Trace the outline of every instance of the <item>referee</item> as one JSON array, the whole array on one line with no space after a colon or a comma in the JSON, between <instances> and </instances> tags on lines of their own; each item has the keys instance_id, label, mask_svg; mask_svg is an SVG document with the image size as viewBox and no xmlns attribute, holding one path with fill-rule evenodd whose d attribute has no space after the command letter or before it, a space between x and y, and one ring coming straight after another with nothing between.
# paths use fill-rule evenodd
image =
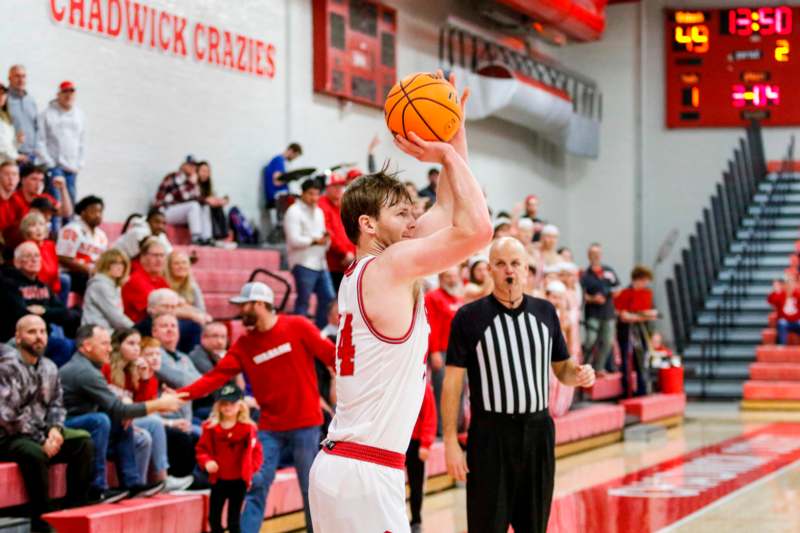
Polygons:
<instances>
[{"instance_id":1,"label":"referee","mask_svg":"<svg viewBox=\"0 0 800 533\"><path fill-rule=\"evenodd\" d=\"M572 386L588 387L594 383L594 372L590 365L580 365L570 358L555 309L549 302L522 294L529 268L527 254L520 242L512 238L501 238L493 244L490 254L490 271L495 287L492 294L462 307L453 320L448 350L442 404L443 427L448 471L456 480L467 480L467 505L468 531L487 533L506 533L510 524L519 533L546 532L554 484L555 461L554 452L555 443L554 424L548 412L549 366L562 383ZM466 462L457 439L457 420L465 370L468 374L472 417L468 438Z\"/></svg>"}]
</instances>

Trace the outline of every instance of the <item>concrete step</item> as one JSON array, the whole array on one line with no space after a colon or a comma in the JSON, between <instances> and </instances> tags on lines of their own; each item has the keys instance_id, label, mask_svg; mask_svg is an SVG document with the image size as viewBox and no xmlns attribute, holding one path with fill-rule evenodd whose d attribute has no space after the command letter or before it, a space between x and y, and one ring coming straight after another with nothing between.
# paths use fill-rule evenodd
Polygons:
<instances>
[{"instance_id":1,"label":"concrete step","mask_svg":"<svg viewBox=\"0 0 800 533\"><path fill-rule=\"evenodd\" d=\"M794 242L766 242L760 250L761 255L779 255L785 258L787 256L795 252L795 246ZM746 248L746 243L740 242L735 242L731 244L729 252L731 254L742 253Z\"/></svg>"},{"instance_id":2,"label":"concrete step","mask_svg":"<svg viewBox=\"0 0 800 533\"><path fill-rule=\"evenodd\" d=\"M770 199L770 204L783 204L785 205L800 204L800 193L792 190L790 187L776 188ZM754 195L753 200L756 202L763 202L767 201L767 191L760 191Z\"/></svg>"},{"instance_id":3,"label":"concrete step","mask_svg":"<svg viewBox=\"0 0 800 533\"><path fill-rule=\"evenodd\" d=\"M748 296L740 299L738 303L739 307L742 311L753 311L762 312L766 315L770 312L772 308L766 301L766 296ZM710 311L715 309L722 304L722 296L709 296L706 300L704 309Z\"/></svg>"},{"instance_id":4,"label":"concrete step","mask_svg":"<svg viewBox=\"0 0 800 533\"><path fill-rule=\"evenodd\" d=\"M788 257L784 256L760 256L756 258L756 264L760 267L767 267L785 269L790 265ZM726 268L731 268L741 264L740 260L741 254L730 254L725 257L723 264Z\"/></svg>"},{"instance_id":5,"label":"concrete step","mask_svg":"<svg viewBox=\"0 0 800 533\"><path fill-rule=\"evenodd\" d=\"M732 318L733 323L737 326L755 327L762 328L767 327L768 323L768 315L764 313L756 311L743 311L734 314ZM715 323L717 319L717 314L713 311L702 311L697 319L698 325L703 325L707 326Z\"/></svg>"},{"instance_id":6,"label":"concrete step","mask_svg":"<svg viewBox=\"0 0 800 533\"><path fill-rule=\"evenodd\" d=\"M687 379L684 384L686 395L692 397L700 397L701 395L708 398L727 399L740 399L742 396L742 391L743 381L737 380L723 380L719 379L713 380L706 380L704 389L700 380L692 379Z\"/></svg>"},{"instance_id":7,"label":"concrete step","mask_svg":"<svg viewBox=\"0 0 800 533\"><path fill-rule=\"evenodd\" d=\"M773 211L771 207L766 209L757 205L755 206L750 206L747 212L751 215L757 215L766 212L775 216L796 216L800 215L800 205L788 205L779 207Z\"/></svg>"},{"instance_id":8,"label":"concrete step","mask_svg":"<svg viewBox=\"0 0 800 533\"><path fill-rule=\"evenodd\" d=\"M800 228L800 217L784 216L780 217L775 217L771 219L770 223L774 225L775 228L788 229L793 229ZM751 228L757 224L757 220L752 217L746 217L741 221L742 227Z\"/></svg>"},{"instance_id":9,"label":"concrete step","mask_svg":"<svg viewBox=\"0 0 800 533\"><path fill-rule=\"evenodd\" d=\"M767 296L771 291L771 281L769 282L757 282L749 286L744 288L744 295L748 297L759 297L765 300ZM712 288L712 296L721 296L729 290L729 285L726 283L718 283Z\"/></svg>"},{"instance_id":10,"label":"concrete step","mask_svg":"<svg viewBox=\"0 0 800 533\"><path fill-rule=\"evenodd\" d=\"M765 266L757 266L749 275L754 282L761 282L765 281L771 283L776 279L783 279L785 272L785 268ZM734 277L744 275L744 273L737 269L733 268L729 268L729 269L722 271L718 274L718 282L724 282L734 278Z\"/></svg>"},{"instance_id":11,"label":"concrete step","mask_svg":"<svg viewBox=\"0 0 800 533\"><path fill-rule=\"evenodd\" d=\"M749 374L750 362L744 361L716 361L712 364L708 365L704 365L699 362L685 362L685 375L687 378L698 379L703 376L712 379L745 380L749 378Z\"/></svg>"},{"instance_id":12,"label":"concrete step","mask_svg":"<svg viewBox=\"0 0 800 533\"><path fill-rule=\"evenodd\" d=\"M755 353L757 344L743 344L739 345L724 345L717 347L718 355L720 361L736 361L751 362L755 361ZM692 343L684 349L683 356L686 365L691 361L702 361L702 346L698 343Z\"/></svg>"},{"instance_id":13,"label":"concrete step","mask_svg":"<svg viewBox=\"0 0 800 533\"><path fill-rule=\"evenodd\" d=\"M733 327L721 331L721 342L731 344L740 344L744 343L751 344L757 344L761 342L761 334L763 328L755 327ZM705 326L697 326L692 329L691 338L693 342L699 342L711 339L711 327Z\"/></svg>"},{"instance_id":14,"label":"concrete step","mask_svg":"<svg viewBox=\"0 0 800 533\"><path fill-rule=\"evenodd\" d=\"M736 238L740 240L746 241L756 237L765 238L770 242L777 242L788 241L793 242L799 238L800 238L800 231L797 229L772 228L766 231L758 231L753 228L745 228L737 231Z\"/></svg>"}]
</instances>

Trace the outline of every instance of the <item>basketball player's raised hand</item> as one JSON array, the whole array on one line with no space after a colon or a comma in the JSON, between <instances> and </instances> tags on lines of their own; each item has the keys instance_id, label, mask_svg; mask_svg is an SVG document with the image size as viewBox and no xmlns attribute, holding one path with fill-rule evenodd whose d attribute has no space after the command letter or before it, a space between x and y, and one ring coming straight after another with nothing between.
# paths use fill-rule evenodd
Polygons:
<instances>
[{"instance_id":1,"label":"basketball player's raised hand","mask_svg":"<svg viewBox=\"0 0 800 533\"><path fill-rule=\"evenodd\" d=\"M575 376L576 376L576 387L582 387L587 388L593 386L595 382L595 374L594 370L591 365L582 365L577 368Z\"/></svg>"},{"instance_id":2,"label":"basketball player's raised hand","mask_svg":"<svg viewBox=\"0 0 800 533\"><path fill-rule=\"evenodd\" d=\"M450 141L450 143L455 149L458 154L466 161L468 161L468 154L465 125L466 119L465 111L466 103L469 98L470 94L469 88L467 86L462 93L460 101L460 105L462 110L462 119L459 129ZM449 82L456 88L456 75L451 71L449 78Z\"/></svg>"},{"instance_id":3,"label":"basketball player's raised hand","mask_svg":"<svg viewBox=\"0 0 800 533\"><path fill-rule=\"evenodd\" d=\"M457 154L453 146L449 143L434 141L426 141L421 138L414 132L408 132L408 139L400 135L395 136L395 145L402 151L420 161L429 163L444 164L446 157L450 154Z\"/></svg>"}]
</instances>

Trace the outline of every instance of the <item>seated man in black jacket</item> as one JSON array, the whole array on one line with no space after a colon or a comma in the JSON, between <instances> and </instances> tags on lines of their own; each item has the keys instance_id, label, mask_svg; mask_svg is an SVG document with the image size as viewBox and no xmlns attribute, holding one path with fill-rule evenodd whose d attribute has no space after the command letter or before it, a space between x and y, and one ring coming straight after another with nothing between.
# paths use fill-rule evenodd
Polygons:
<instances>
[{"instance_id":1,"label":"seated man in black jacket","mask_svg":"<svg viewBox=\"0 0 800 533\"><path fill-rule=\"evenodd\" d=\"M31 242L24 242L14 250L14 268L4 268L0 282L0 341L5 342L14 335L14 326L20 318L31 313L43 318L50 330L53 325L61 326L67 338L50 336L45 355L55 362L57 366L62 366L71 356L73 345L68 339L74 337L75 332L80 323L80 314L77 310L67 309L57 296L42 282L37 277L41 268L41 255L37 246Z\"/></svg>"},{"instance_id":2,"label":"seated man in black jacket","mask_svg":"<svg viewBox=\"0 0 800 533\"><path fill-rule=\"evenodd\" d=\"M59 370L64 396L64 405L67 410L66 427L86 429L91 434L95 449L95 457L92 488L101 499L114 500L119 499L120 494L109 494L105 466L107 454L113 449L116 460L121 484L133 495L152 495L165 489L164 481L151 485L146 485L137 466L135 457L133 427L127 421L155 412L163 413L176 411L184 404L175 393L163 393L158 399L134 403L125 403L110 390L101 368L109 363L112 349L110 334L103 328L92 324L79 327L76 338L77 351L68 363Z\"/></svg>"},{"instance_id":3,"label":"seated man in black jacket","mask_svg":"<svg viewBox=\"0 0 800 533\"><path fill-rule=\"evenodd\" d=\"M49 489L49 465L67 462L67 506L79 506L87 503L93 453L92 443L87 432L64 428L66 411L63 406L62 391L57 369L54 364L43 356L47 340L46 324L39 316L27 315L18 321L16 327L16 342L18 350L4 348L0 357L0 454L0 460L15 461L19 466L28 496L28 505L32 531L51 531L50 527L41 519L41 515L50 510Z\"/></svg>"}]
</instances>

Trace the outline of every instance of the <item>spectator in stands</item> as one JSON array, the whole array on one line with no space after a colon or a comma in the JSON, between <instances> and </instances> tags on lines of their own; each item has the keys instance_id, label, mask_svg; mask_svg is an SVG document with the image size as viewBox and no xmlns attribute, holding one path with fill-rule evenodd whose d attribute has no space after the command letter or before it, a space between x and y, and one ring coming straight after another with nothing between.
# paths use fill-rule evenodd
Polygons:
<instances>
[{"instance_id":1,"label":"spectator in stands","mask_svg":"<svg viewBox=\"0 0 800 533\"><path fill-rule=\"evenodd\" d=\"M15 337L17 349L0 348L0 438L0 460L12 461L18 464L28 497L28 507L32 531L51 531L50 527L41 519L41 515L51 510L49 479L49 466L61 463L67 463L66 507L80 506L87 503L93 456L92 442L86 433L64 427L66 412L63 405L62 389L56 366L43 355L48 342L46 325L40 317L27 314L17 322Z\"/></svg>"},{"instance_id":2,"label":"spectator in stands","mask_svg":"<svg viewBox=\"0 0 800 533\"><path fill-rule=\"evenodd\" d=\"M34 162L38 133L38 111L34 98L26 91L27 81L27 74L24 65L12 65L9 70L8 107L17 135L21 134L22 143L19 147L18 163L22 164Z\"/></svg>"},{"instance_id":3,"label":"spectator in stands","mask_svg":"<svg viewBox=\"0 0 800 533\"><path fill-rule=\"evenodd\" d=\"M77 310L67 309L57 296L42 282L37 277L41 269L41 255L36 243L26 242L16 248L14 254L14 267L4 269L0 284L0 339L8 339L14 334L13 325L25 315L32 314L42 317L52 332L54 326L60 326L68 338L73 337L80 322L80 314ZM63 365L70 357L73 347L71 342L62 335L56 336L51 334L48 345L46 355L59 366Z\"/></svg>"},{"instance_id":4,"label":"spectator in stands","mask_svg":"<svg viewBox=\"0 0 800 533\"><path fill-rule=\"evenodd\" d=\"M178 349L179 332L177 319L173 314L159 314L153 319L152 334L154 338L160 341L162 350L162 357L161 368L155 373L160 381L173 388L183 387L197 380L201 375L188 356Z\"/></svg>"},{"instance_id":5,"label":"spectator in stands","mask_svg":"<svg viewBox=\"0 0 800 533\"><path fill-rule=\"evenodd\" d=\"M172 253L172 246L166 234L167 223L163 212L160 208L154 207L150 209L145 217L137 213L129 216L122 228L122 233L112 247L122 250L131 260L137 258L140 253L140 245L147 237L152 236L156 238L163 247L166 254Z\"/></svg>"},{"instance_id":6,"label":"spectator in stands","mask_svg":"<svg viewBox=\"0 0 800 533\"><path fill-rule=\"evenodd\" d=\"M19 184L20 178L18 165L13 161L0 161L0 212L2 212L2 206L9 200L11 196L16 190Z\"/></svg>"},{"instance_id":7,"label":"spectator in stands","mask_svg":"<svg viewBox=\"0 0 800 533\"><path fill-rule=\"evenodd\" d=\"M184 404L176 394L164 394L159 398L145 402L125 403L113 394L101 371L102 366L110 363L111 339L107 329L89 324L80 328L76 337L77 351L68 364L61 368L60 373L64 394L64 401L68 417L65 423L67 427L87 430L92 435L95 451L92 487L97 498L104 499L119 499L126 496L149 496L165 490L164 482L148 484L142 478L137 464L133 426L126 421L155 412L174 412ZM112 449L121 485L126 491L109 491L106 475L106 458Z\"/></svg>"},{"instance_id":8,"label":"spectator in stands","mask_svg":"<svg viewBox=\"0 0 800 533\"><path fill-rule=\"evenodd\" d=\"M428 170L427 176L428 182L428 186L418 191L418 196L428 198L431 205L436 202L436 192L440 174L440 169L433 167Z\"/></svg>"},{"instance_id":9,"label":"spectator in stands","mask_svg":"<svg viewBox=\"0 0 800 533\"><path fill-rule=\"evenodd\" d=\"M241 372L245 373L261 409L259 438L264 450L264 463L248 493L242 523L242 533L258 533L263 521L267 495L274 478L282 450L291 447L306 512L306 524L311 524L308 505L308 484L311 465L318 451L320 439L319 426L323 422L313 361L317 357L329 367L334 365L335 345L321 336L319 331L305 317L277 315L274 310L274 296L271 289L263 283L253 282L245 285L239 296L230 300L239 306L243 324L249 328L231 347L216 367L194 383L178 392L187 392L189 400L207 395Z\"/></svg>"},{"instance_id":10,"label":"spectator in stands","mask_svg":"<svg viewBox=\"0 0 800 533\"><path fill-rule=\"evenodd\" d=\"M568 262L563 262L558 265L559 271L559 280L564 284L566 292L564 296L567 310L567 315L561 320L568 320L570 325L571 331L574 332L572 339L568 339L568 346L569 350L572 355L580 355L582 350L580 335L580 325L582 312L583 298L583 294L578 277L579 269L574 263Z\"/></svg>"},{"instance_id":11,"label":"spectator in stands","mask_svg":"<svg viewBox=\"0 0 800 533\"><path fill-rule=\"evenodd\" d=\"M103 365L101 370L109 384L110 389L125 402L141 402L156 398L158 394L158 383L151 373L146 380L142 376L150 366L141 356L141 335L134 329L126 328L115 331L112 337L112 351L109 365ZM167 438L163 419L156 412L133 420L136 431L145 431L149 434L152 443L150 461L149 465L145 465L143 476L146 480L149 472L156 481L165 481L165 492L187 489L193 482L192 475L179 478L168 476L168 467Z\"/></svg>"},{"instance_id":12,"label":"spectator in stands","mask_svg":"<svg viewBox=\"0 0 800 533\"><path fill-rule=\"evenodd\" d=\"M430 327L428 360L431 371L431 380L435 396L437 413L440 405L446 355L450 332L450 327L454 316L463 303L464 286L460 276L459 267L453 267L440 273L438 277L439 287L425 295L425 304ZM437 420L437 433L441 435L441 420Z\"/></svg>"},{"instance_id":13,"label":"spectator in stands","mask_svg":"<svg viewBox=\"0 0 800 533\"><path fill-rule=\"evenodd\" d=\"M204 297L202 291L193 276L191 269L191 263L188 255L181 251L174 251L168 256L166 277L172 290L176 292L186 305L195 309L197 313L206 314L206 307Z\"/></svg>"},{"instance_id":14,"label":"spectator in stands","mask_svg":"<svg viewBox=\"0 0 800 533\"><path fill-rule=\"evenodd\" d=\"M584 346L586 361L592 365L596 372L601 373L612 369L607 367L615 336L616 316L613 299L615 295L619 290L619 280L614 270L610 266L602 264L602 249L599 243L593 243L589 246L588 253L589 265L580 279L584 294L584 315L586 332Z\"/></svg>"},{"instance_id":15,"label":"spectator in stands","mask_svg":"<svg viewBox=\"0 0 800 533\"><path fill-rule=\"evenodd\" d=\"M204 202L200 185L198 181L196 163L192 157L188 156L186 160L181 166L180 171L168 174L162 181L157 192L154 205L163 209L167 224L188 225L193 245L208 245L213 244L210 206Z\"/></svg>"},{"instance_id":16,"label":"spectator in stands","mask_svg":"<svg viewBox=\"0 0 800 533\"><path fill-rule=\"evenodd\" d=\"M571 355L576 355L571 350L575 345L580 346L579 335L579 331L574 326L572 322L569 318L570 311L567 296L567 287L560 280L555 280L550 282L546 285L545 292L545 298L555 307L559 320L560 327L565 340L567 348Z\"/></svg>"},{"instance_id":17,"label":"spectator in stands","mask_svg":"<svg viewBox=\"0 0 800 533\"><path fill-rule=\"evenodd\" d=\"M20 160L20 155L18 149L24 136L22 132L18 133L15 129L12 118L9 112L7 88L0 82L0 161L16 161Z\"/></svg>"},{"instance_id":18,"label":"spectator in stands","mask_svg":"<svg viewBox=\"0 0 800 533\"><path fill-rule=\"evenodd\" d=\"M512 236L512 229L511 221L508 217L504 216L499 216L495 221L493 237L493 240Z\"/></svg>"},{"instance_id":19,"label":"spectator in stands","mask_svg":"<svg viewBox=\"0 0 800 533\"><path fill-rule=\"evenodd\" d=\"M7 202L3 203L0 212L0 225L6 249L13 250L22 240L19 230L19 223L30 210L33 201L38 198L47 198L57 210L60 217L68 217L72 215L72 204L66 192L66 183L63 177L58 176L53 179L53 186L62 192L63 201L59 202L53 197L43 192L45 179L45 168L40 166L27 165L20 168L20 186Z\"/></svg>"},{"instance_id":20,"label":"spectator in stands","mask_svg":"<svg viewBox=\"0 0 800 533\"><path fill-rule=\"evenodd\" d=\"M564 262L569 263L574 263L574 257L572 251L567 247L563 246L558 249L557 252Z\"/></svg>"},{"instance_id":21,"label":"spectator in stands","mask_svg":"<svg viewBox=\"0 0 800 533\"><path fill-rule=\"evenodd\" d=\"M229 231L227 218L224 209L228 204L229 200L228 196L221 197L215 195L211 174L210 164L205 161L197 162L197 174L202 198L204 203L210 207L212 224L212 239L223 240L229 236Z\"/></svg>"},{"instance_id":22,"label":"spectator in stands","mask_svg":"<svg viewBox=\"0 0 800 533\"><path fill-rule=\"evenodd\" d=\"M60 264L71 277L71 290L80 295L84 294L88 280L94 272L98 258L108 247L108 238L101 227L104 207L103 200L96 196L90 195L82 199L75 207L75 212L79 218L62 227L59 232L56 250Z\"/></svg>"},{"instance_id":23,"label":"spectator in stands","mask_svg":"<svg viewBox=\"0 0 800 533\"><path fill-rule=\"evenodd\" d=\"M170 288L167 280L163 277L166 263L166 253L159 239L152 237L148 237L142 243L138 261L132 262L130 279L122 286L122 295L125 314L135 322L141 322L147 318L148 306L148 298L151 292L160 288Z\"/></svg>"},{"instance_id":24,"label":"spectator in stands","mask_svg":"<svg viewBox=\"0 0 800 533\"><path fill-rule=\"evenodd\" d=\"M226 326L220 322L210 322L204 326L200 342L188 355L194 366L202 375L212 370L224 356L228 345L228 334ZM209 416L214 400L213 395L193 401L193 413L196 418L204 419ZM230 383L240 386L245 383L236 384L236 380L231 380Z\"/></svg>"},{"instance_id":25,"label":"spectator in stands","mask_svg":"<svg viewBox=\"0 0 800 533\"><path fill-rule=\"evenodd\" d=\"M649 284L652 280L652 274L649 268L638 264L631 272L631 285L623 290L615 297L614 302L618 315L617 332L617 337L622 358L623 389L627 397L630 393L630 382L627 378L630 372L635 372L637 386L634 395L639 396L647 393L647 386L644 363L646 341L644 339L649 333L649 323L658 317L658 313L653 304L653 296Z\"/></svg>"},{"instance_id":26,"label":"spectator in stands","mask_svg":"<svg viewBox=\"0 0 800 533\"><path fill-rule=\"evenodd\" d=\"M49 229L45 218L40 212L32 210L21 220L20 229L23 239L35 243L40 251L41 259L41 269L37 278L49 287L53 294L59 295L62 302L66 303L68 291L62 294L62 283L55 243L49 239ZM66 284L69 288L69 279L66 279Z\"/></svg>"},{"instance_id":27,"label":"spectator in stands","mask_svg":"<svg viewBox=\"0 0 800 533\"><path fill-rule=\"evenodd\" d=\"M772 291L768 296L767 301L776 311L778 318L776 325L777 333L777 343L780 345L786 345L789 332L800 333L800 289L797 285L796 278L792 275L787 275L782 283L780 280L773 282Z\"/></svg>"},{"instance_id":28,"label":"spectator in stands","mask_svg":"<svg viewBox=\"0 0 800 533\"><path fill-rule=\"evenodd\" d=\"M281 195L288 193L288 186L282 179L283 174L287 172L286 163L292 161L303 154L301 145L297 143L292 143L281 153L272 158L263 171L263 187L266 197L266 208L271 209L276 207L276 198Z\"/></svg>"},{"instance_id":29,"label":"spectator in stands","mask_svg":"<svg viewBox=\"0 0 800 533\"><path fill-rule=\"evenodd\" d=\"M425 393L419 415L414 427L408 449L405 455L405 463L410 490L409 501L411 514L410 527L411 533L422 533L422 521L421 512L424 493L424 486L426 475L425 463L430 455L430 449L435 439L438 414L432 389L428 382L425 387Z\"/></svg>"},{"instance_id":30,"label":"spectator in stands","mask_svg":"<svg viewBox=\"0 0 800 533\"><path fill-rule=\"evenodd\" d=\"M545 221L538 217L538 212L539 200L537 195L528 195L525 200L525 217L534 223L533 240L535 242L540 241L541 233L545 225Z\"/></svg>"},{"instance_id":31,"label":"spectator in stands","mask_svg":"<svg viewBox=\"0 0 800 533\"><path fill-rule=\"evenodd\" d=\"M317 297L316 324L320 329L325 326L328 307L335 296L334 289L326 260L326 251L330 244L331 237L325 226L325 216L318 204L320 196L320 185L316 180L308 179L302 185L302 194L299 202L295 202L287 211L284 223L288 255L288 261L294 277L297 294L294 313L303 316L307 316L310 296L313 292Z\"/></svg>"},{"instance_id":32,"label":"spectator in stands","mask_svg":"<svg viewBox=\"0 0 800 533\"><path fill-rule=\"evenodd\" d=\"M153 291L148 295L147 316L134 327L146 336L151 335L153 322L156 317L162 314L171 314L182 318L178 319L180 335L179 350L185 353L190 352L200 341L203 325L213 320L210 316L185 303L176 292L168 288L160 288Z\"/></svg>"},{"instance_id":33,"label":"spectator in stands","mask_svg":"<svg viewBox=\"0 0 800 533\"><path fill-rule=\"evenodd\" d=\"M327 251L326 256L328 268L333 283L334 291L337 292L345 271L355 258L355 247L346 235L340 213L341 201L347 182L346 178L334 172L329 178L325 193L319 201L319 208L323 211L325 228L330 236L330 246Z\"/></svg>"},{"instance_id":34,"label":"spectator in stands","mask_svg":"<svg viewBox=\"0 0 800 533\"><path fill-rule=\"evenodd\" d=\"M63 81L59 86L59 90L56 97L39 117L36 150L36 156L49 170L51 176L62 176L66 181L66 188L72 205L76 200L76 177L85 164L85 119L83 113L75 104L76 85L69 81ZM60 189L54 189L50 192L58 197L60 193ZM65 201L62 195L58 200Z\"/></svg>"},{"instance_id":35,"label":"spectator in stands","mask_svg":"<svg viewBox=\"0 0 800 533\"><path fill-rule=\"evenodd\" d=\"M542 228L540 240L540 247L541 259L545 267L554 266L563 261L562 260L557 251L560 232L557 226L551 224L547 224Z\"/></svg>"},{"instance_id":36,"label":"spectator in stands","mask_svg":"<svg viewBox=\"0 0 800 533\"><path fill-rule=\"evenodd\" d=\"M95 273L89 280L83 300L83 309L82 324L94 324L109 329L131 328L134 322L124 314L121 288L127 280L130 273L130 261L124 253L116 249L111 249L102 253L97 260Z\"/></svg>"},{"instance_id":37,"label":"spectator in stands","mask_svg":"<svg viewBox=\"0 0 800 533\"><path fill-rule=\"evenodd\" d=\"M475 256L469 260L468 264L469 268L469 281L465 287L464 292L464 304L469 303L489 295L494 289L493 281L489 273L488 259L483 256Z\"/></svg>"}]
</instances>

